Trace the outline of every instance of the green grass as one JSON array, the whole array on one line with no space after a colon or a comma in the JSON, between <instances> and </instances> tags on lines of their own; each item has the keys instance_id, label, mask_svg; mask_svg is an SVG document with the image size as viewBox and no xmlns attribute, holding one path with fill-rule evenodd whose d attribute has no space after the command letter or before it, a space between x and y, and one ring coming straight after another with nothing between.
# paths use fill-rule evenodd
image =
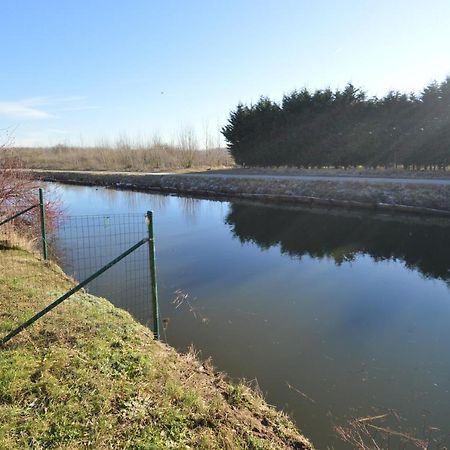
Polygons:
<instances>
[{"instance_id":1,"label":"green grass","mask_svg":"<svg viewBox=\"0 0 450 450\"><path fill-rule=\"evenodd\" d=\"M310 445L286 416L270 407L243 383L232 385L208 364L199 362L192 353L180 354L170 347L154 340L150 331L132 319L129 314L114 307L108 301L83 293L75 295L0 349L0 448L11 449L74 449L81 448L104 449L278 449L287 448L310 449ZM3 335L72 286L72 281L53 264L41 262L26 251L0 251L0 334Z\"/></svg>"}]
</instances>

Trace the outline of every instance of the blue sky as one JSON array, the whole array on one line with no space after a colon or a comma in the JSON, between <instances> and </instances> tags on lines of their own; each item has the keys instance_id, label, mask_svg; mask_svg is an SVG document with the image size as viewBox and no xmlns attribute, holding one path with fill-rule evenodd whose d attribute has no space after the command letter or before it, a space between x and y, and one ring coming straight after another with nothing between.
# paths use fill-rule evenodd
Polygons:
<instances>
[{"instance_id":1,"label":"blue sky","mask_svg":"<svg viewBox=\"0 0 450 450\"><path fill-rule=\"evenodd\" d=\"M230 110L239 102L253 102L264 94L276 99L296 88L343 87L348 80L375 95L381 95L390 89L417 91L434 78L440 80L450 73L450 2L446 0L425 1L347 0L336 1L270 0L164 0L2 0L0 36L0 128L15 127L16 144L21 145L44 145L62 142L92 144L103 138L113 140L120 136L144 139L156 134L166 139L175 139L181 129L194 128L202 144L206 128L216 140L218 127L225 123Z\"/></svg>"}]
</instances>

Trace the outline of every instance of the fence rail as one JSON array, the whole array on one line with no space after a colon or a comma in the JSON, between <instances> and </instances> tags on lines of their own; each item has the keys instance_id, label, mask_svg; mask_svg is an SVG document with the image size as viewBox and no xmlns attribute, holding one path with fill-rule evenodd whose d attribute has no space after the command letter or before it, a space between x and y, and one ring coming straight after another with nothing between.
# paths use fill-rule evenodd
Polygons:
<instances>
[{"instance_id":1,"label":"fence rail","mask_svg":"<svg viewBox=\"0 0 450 450\"><path fill-rule=\"evenodd\" d=\"M25 209L20 211L9 217L8 217L0 222L0 226L4 225L10 222L24 214L39 206L39 204L35 204Z\"/></svg>"},{"instance_id":2,"label":"fence rail","mask_svg":"<svg viewBox=\"0 0 450 450\"><path fill-rule=\"evenodd\" d=\"M71 296L77 292L93 280L102 274L120 261L141 246L150 241L146 238L137 243L129 249L107 264L96 272L68 291L46 307L37 313L32 317L20 325L3 338L0 340L0 345L3 345L15 336L35 322Z\"/></svg>"}]
</instances>

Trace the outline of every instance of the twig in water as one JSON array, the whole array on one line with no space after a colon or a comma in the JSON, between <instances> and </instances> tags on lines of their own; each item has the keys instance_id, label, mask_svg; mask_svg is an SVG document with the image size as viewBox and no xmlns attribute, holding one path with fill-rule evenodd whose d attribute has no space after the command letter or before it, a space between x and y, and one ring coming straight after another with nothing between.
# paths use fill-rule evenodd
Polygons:
<instances>
[{"instance_id":1,"label":"twig in water","mask_svg":"<svg viewBox=\"0 0 450 450\"><path fill-rule=\"evenodd\" d=\"M310 397L306 394L301 391L293 386L288 382L286 380L286 386L287 384L288 388L296 392L306 399L315 404L316 402L315 400Z\"/></svg>"}]
</instances>

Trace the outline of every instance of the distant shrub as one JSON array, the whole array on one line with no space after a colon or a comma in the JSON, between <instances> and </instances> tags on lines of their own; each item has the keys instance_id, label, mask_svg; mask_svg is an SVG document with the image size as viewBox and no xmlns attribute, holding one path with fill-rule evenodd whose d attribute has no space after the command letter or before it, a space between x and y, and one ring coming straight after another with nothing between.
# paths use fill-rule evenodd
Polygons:
<instances>
[{"instance_id":1,"label":"distant shrub","mask_svg":"<svg viewBox=\"0 0 450 450\"><path fill-rule=\"evenodd\" d=\"M198 149L195 141L190 135L182 135L179 140L179 144L171 145L160 142L137 144L123 140L118 141L114 146L107 143L89 147L83 147L67 145L58 145L53 147L25 148L12 148L13 154L20 157L24 167L38 169L120 171L135 171L140 172L145 171L205 168L214 167L226 167L235 164L226 148Z\"/></svg>"}]
</instances>

